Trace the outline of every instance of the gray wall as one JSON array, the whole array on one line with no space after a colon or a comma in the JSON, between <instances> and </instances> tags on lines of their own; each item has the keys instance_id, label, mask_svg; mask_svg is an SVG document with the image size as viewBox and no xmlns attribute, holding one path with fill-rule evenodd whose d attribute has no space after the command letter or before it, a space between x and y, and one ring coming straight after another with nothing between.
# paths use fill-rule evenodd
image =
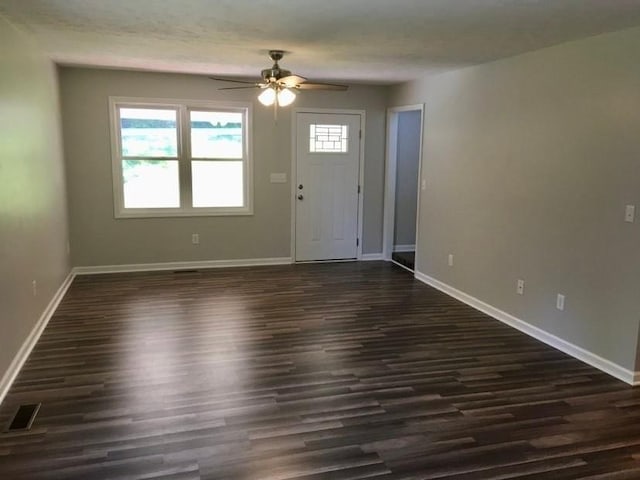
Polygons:
<instances>
[{"instance_id":1,"label":"gray wall","mask_svg":"<svg viewBox=\"0 0 640 480\"><path fill-rule=\"evenodd\" d=\"M63 161L62 155L56 74L53 64L42 57L26 35L16 30L0 16L0 176L2 183L0 191L0 379L4 375L18 351L69 272L67 249L67 220ZM37 296L33 295L32 280L37 281Z\"/></svg>"},{"instance_id":2,"label":"gray wall","mask_svg":"<svg viewBox=\"0 0 640 480\"><path fill-rule=\"evenodd\" d=\"M640 268L640 220L632 224L623 222L625 204L640 204L640 29L632 29L578 41L400 86L392 91L392 106L426 102L423 177L428 182L420 205L419 264L422 272L628 369L639 369L636 360L640 298L638 291ZM564 312L555 309L556 293L567 295ZM514 293L518 277L526 281L524 297ZM447 254L455 254L455 267L447 267Z\"/></svg>"},{"instance_id":3,"label":"gray wall","mask_svg":"<svg viewBox=\"0 0 640 480\"><path fill-rule=\"evenodd\" d=\"M394 223L394 245L415 245L416 233L417 191L418 184L421 122L421 111L407 111L398 113L397 159L396 170L396 193Z\"/></svg>"},{"instance_id":4,"label":"gray wall","mask_svg":"<svg viewBox=\"0 0 640 480\"><path fill-rule=\"evenodd\" d=\"M61 68L60 75L65 145L70 202L70 223L73 264L77 266L229 259L290 257L291 204L290 199L290 184L269 184L269 173L286 172L289 182L291 171L291 108L280 109L277 125L273 118L273 111L257 103L254 90L218 91L216 87L225 86L202 76L74 68ZM119 96L240 101L253 101L254 211L253 216L129 219L114 219L111 167L108 101L108 96ZM382 228L385 117L388 89L381 87L355 86L344 92L305 92L299 95L295 107L366 109L366 124L363 253L381 252ZM191 245L191 233L200 233L200 245Z\"/></svg>"}]
</instances>

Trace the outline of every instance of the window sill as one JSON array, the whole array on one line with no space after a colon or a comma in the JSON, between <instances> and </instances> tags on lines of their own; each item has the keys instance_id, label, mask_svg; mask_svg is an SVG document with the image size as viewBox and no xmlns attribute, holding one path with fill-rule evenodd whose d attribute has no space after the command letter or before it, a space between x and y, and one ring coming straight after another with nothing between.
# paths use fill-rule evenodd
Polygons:
<instances>
[{"instance_id":1,"label":"window sill","mask_svg":"<svg viewBox=\"0 0 640 480\"><path fill-rule=\"evenodd\" d=\"M115 213L115 219L142 218L165 218L188 217L198 217L239 216L253 216L253 209L220 209L212 210L208 209L188 210L183 209L181 210L148 210L133 209L125 211L120 211Z\"/></svg>"}]
</instances>

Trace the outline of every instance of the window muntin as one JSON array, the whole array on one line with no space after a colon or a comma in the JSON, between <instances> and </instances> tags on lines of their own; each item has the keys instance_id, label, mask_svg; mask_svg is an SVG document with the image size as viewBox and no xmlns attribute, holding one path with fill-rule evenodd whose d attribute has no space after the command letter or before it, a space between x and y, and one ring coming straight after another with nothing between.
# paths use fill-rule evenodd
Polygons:
<instances>
[{"instance_id":1,"label":"window muntin","mask_svg":"<svg viewBox=\"0 0 640 480\"><path fill-rule=\"evenodd\" d=\"M170 104L155 100L111 98L115 207L116 217L190 216L203 215L243 215L252 213L251 194L251 166L248 136L250 129L250 105L202 102L174 102Z\"/></svg>"}]
</instances>

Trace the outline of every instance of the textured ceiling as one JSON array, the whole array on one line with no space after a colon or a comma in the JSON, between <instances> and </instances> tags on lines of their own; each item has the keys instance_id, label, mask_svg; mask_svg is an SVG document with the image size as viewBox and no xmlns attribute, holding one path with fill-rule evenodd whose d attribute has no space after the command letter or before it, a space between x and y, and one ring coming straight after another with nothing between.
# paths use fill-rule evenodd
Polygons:
<instances>
[{"instance_id":1,"label":"textured ceiling","mask_svg":"<svg viewBox=\"0 0 640 480\"><path fill-rule=\"evenodd\" d=\"M266 49L283 49L290 52L280 64L310 79L387 84L411 79L421 75L485 62L588 36L640 25L640 0L260 0L0 0L0 14L19 27L32 33L54 61L63 64L238 76L256 76L261 68L269 66Z\"/></svg>"}]
</instances>

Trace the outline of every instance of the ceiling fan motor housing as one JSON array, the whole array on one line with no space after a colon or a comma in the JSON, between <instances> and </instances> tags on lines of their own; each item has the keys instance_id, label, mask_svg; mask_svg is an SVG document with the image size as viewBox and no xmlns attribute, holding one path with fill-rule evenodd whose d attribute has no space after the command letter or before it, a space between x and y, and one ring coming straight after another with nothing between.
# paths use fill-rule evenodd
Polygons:
<instances>
[{"instance_id":1,"label":"ceiling fan motor housing","mask_svg":"<svg viewBox=\"0 0 640 480\"><path fill-rule=\"evenodd\" d=\"M277 80L291 75L291 72L288 70L278 68L280 67L276 64L272 67L261 71L261 75L264 81L268 81L272 79Z\"/></svg>"},{"instance_id":2,"label":"ceiling fan motor housing","mask_svg":"<svg viewBox=\"0 0 640 480\"><path fill-rule=\"evenodd\" d=\"M278 61L283 58L285 52L281 50L269 50L269 56L274 63L272 67L261 71L261 75L264 81L268 81L272 79L277 80L291 75L291 71L279 68Z\"/></svg>"}]
</instances>

